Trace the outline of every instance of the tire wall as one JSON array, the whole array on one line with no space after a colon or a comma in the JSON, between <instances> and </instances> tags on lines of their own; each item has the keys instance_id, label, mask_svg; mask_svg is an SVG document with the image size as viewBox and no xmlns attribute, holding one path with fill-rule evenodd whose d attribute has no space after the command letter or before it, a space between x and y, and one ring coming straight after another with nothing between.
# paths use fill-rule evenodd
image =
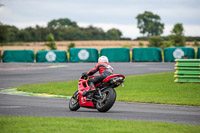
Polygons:
<instances>
[{"instance_id":1,"label":"tire wall","mask_svg":"<svg viewBox=\"0 0 200 133\"><path fill-rule=\"evenodd\" d=\"M61 51L52 50L48 51L41 51L37 52L36 57L36 62L40 63L44 62L45 63L49 63L47 62L52 63L56 63L61 62L65 63L63 62L68 62L67 57L67 52L65 51Z\"/></svg>"},{"instance_id":2,"label":"tire wall","mask_svg":"<svg viewBox=\"0 0 200 133\"><path fill-rule=\"evenodd\" d=\"M31 50L5 50L2 57L2 61L5 62L25 62L23 63L28 62L34 62L34 52Z\"/></svg>"},{"instance_id":3,"label":"tire wall","mask_svg":"<svg viewBox=\"0 0 200 133\"><path fill-rule=\"evenodd\" d=\"M162 52L160 48L157 48L153 47L151 48L133 48L132 51L132 61L141 62L162 62L162 54L161 54Z\"/></svg>"},{"instance_id":4,"label":"tire wall","mask_svg":"<svg viewBox=\"0 0 200 133\"><path fill-rule=\"evenodd\" d=\"M109 60L109 62L130 62L130 49L128 48L103 48L102 50L101 48L100 55L103 56L107 56Z\"/></svg>"},{"instance_id":5,"label":"tire wall","mask_svg":"<svg viewBox=\"0 0 200 133\"><path fill-rule=\"evenodd\" d=\"M176 58L177 59L185 59L183 58L188 59L194 59L195 57L195 52L194 48L190 47L174 47L170 48L165 48L164 51L164 61L167 62L174 62Z\"/></svg>"},{"instance_id":6,"label":"tire wall","mask_svg":"<svg viewBox=\"0 0 200 133\"><path fill-rule=\"evenodd\" d=\"M94 48L70 48L70 62L97 62L98 60L98 50Z\"/></svg>"}]
</instances>

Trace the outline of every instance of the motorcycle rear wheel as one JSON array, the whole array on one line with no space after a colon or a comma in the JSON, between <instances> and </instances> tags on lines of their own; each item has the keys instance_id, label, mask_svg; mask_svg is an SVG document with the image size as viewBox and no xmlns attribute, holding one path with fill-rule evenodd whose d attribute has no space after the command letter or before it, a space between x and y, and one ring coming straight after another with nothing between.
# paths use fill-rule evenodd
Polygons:
<instances>
[{"instance_id":1,"label":"motorcycle rear wheel","mask_svg":"<svg viewBox=\"0 0 200 133\"><path fill-rule=\"evenodd\" d=\"M102 92L103 98L97 101L96 106L97 110L100 112L106 112L112 107L115 102L116 98L116 92L113 88L109 88L107 89Z\"/></svg>"},{"instance_id":2,"label":"motorcycle rear wheel","mask_svg":"<svg viewBox=\"0 0 200 133\"><path fill-rule=\"evenodd\" d=\"M73 95L69 102L69 108L71 111L75 111L79 109L80 108L79 104L78 91L76 91Z\"/></svg>"}]
</instances>

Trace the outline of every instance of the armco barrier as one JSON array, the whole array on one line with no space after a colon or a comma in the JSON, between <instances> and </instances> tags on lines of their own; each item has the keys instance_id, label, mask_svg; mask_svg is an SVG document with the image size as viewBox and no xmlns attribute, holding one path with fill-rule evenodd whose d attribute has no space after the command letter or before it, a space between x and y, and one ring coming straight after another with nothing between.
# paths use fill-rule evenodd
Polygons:
<instances>
[{"instance_id":1,"label":"armco barrier","mask_svg":"<svg viewBox=\"0 0 200 133\"><path fill-rule=\"evenodd\" d=\"M5 50L3 54L2 61L5 62L34 62L34 52L31 50Z\"/></svg>"},{"instance_id":2,"label":"armco barrier","mask_svg":"<svg viewBox=\"0 0 200 133\"><path fill-rule=\"evenodd\" d=\"M101 50L100 55L103 56L107 56L110 62L130 62L130 49L128 48L104 48L102 49Z\"/></svg>"},{"instance_id":3,"label":"armco barrier","mask_svg":"<svg viewBox=\"0 0 200 133\"><path fill-rule=\"evenodd\" d=\"M200 59L200 47L198 47L197 58Z\"/></svg>"},{"instance_id":4,"label":"armco barrier","mask_svg":"<svg viewBox=\"0 0 200 133\"><path fill-rule=\"evenodd\" d=\"M190 59L194 59L195 57L195 52L194 48L188 47L174 47L170 48L165 48L164 51L164 61L167 62L174 62L176 58L177 59L184 59L182 58Z\"/></svg>"},{"instance_id":5,"label":"armco barrier","mask_svg":"<svg viewBox=\"0 0 200 133\"><path fill-rule=\"evenodd\" d=\"M176 70L174 74L175 80L174 82L193 82L200 83L200 59L176 59L175 70Z\"/></svg>"},{"instance_id":6,"label":"armco barrier","mask_svg":"<svg viewBox=\"0 0 200 133\"><path fill-rule=\"evenodd\" d=\"M41 62L55 62L53 63L62 62L66 62L68 61L67 56L67 55L66 51L61 51L52 50L48 51L41 51L37 52L36 57L36 62L40 63Z\"/></svg>"},{"instance_id":7,"label":"armco barrier","mask_svg":"<svg viewBox=\"0 0 200 133\"><path fill-rule=\"evenodd\" d=\"M98 50L94 48L70 48L70 62L97 62L98 60Z\"/></svg>"},{"instance_id":8,"label":"armco barrier","mask_svg":"<svg viewBox=\"0 0 200 133\"><path fill-rule=\"evenodd\" d=\"M162 52L160 48L156 48L152 47L153 48L133 48L132 51L132 61L137 61L148 62L152 61L153 62L162 62L162 56L161 54Z\"/></svg>"}]
</instances>

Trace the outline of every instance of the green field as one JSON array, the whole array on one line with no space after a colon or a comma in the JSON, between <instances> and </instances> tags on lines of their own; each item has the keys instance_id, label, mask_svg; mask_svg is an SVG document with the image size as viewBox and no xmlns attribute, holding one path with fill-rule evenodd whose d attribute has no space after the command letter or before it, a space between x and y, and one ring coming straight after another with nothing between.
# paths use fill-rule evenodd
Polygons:
<instances>
[{"instance_id":1,"label":"green field","mask_svg":"<svg viewBox=\"0 0 200 133\"><path fill-rule=\"evenodd\" d=\"M173 72L168 73L152 74L144 75L130 76L126 76L125 87L120 87L116 88L117 94L117 100L120 101L138 102L153 103L171 104L182 105L189 105L200 106L200 84L196 83L174 83ZM44 93L71 96L78 88L78 82L76 79L75 81L59 82L48 83L29 85L25 85L14 87L21 91L39 93Z\"/></svg>"},{"instance_id":2,"label":"green field","mask_svg":"<svg viewBox=\"0 0 200 133\"><path fill-rule=\"evenodd\" d=\"M0 133L77 133L81 133L79 132L86 133L135 133L170 133L199 133L200 131L200 126L198 125L191 125L177 124L162 122L146 122L136 121L114 120L103 119L85 118L66 118L44 117L9 117L1 116L0 119L0 129L1 127Z\"/></svg>"}]
</instances>

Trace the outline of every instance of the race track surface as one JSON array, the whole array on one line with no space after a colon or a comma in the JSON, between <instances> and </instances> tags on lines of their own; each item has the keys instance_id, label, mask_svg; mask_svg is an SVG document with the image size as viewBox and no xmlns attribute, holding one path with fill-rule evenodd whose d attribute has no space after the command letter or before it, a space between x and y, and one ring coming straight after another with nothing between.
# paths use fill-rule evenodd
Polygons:
<instances>
[{"instance_id":1,"label":"race track surface","mask_svg":"<svg viewBox=\"0 0 200 133\"><path fill-rule=\"evenodd\" d=\"M44 116L67 117L79 117L102 118L115 119L128 120L151 121L159 121L180 123L189 124L200 124L200 107L168 105L156 104L136 103L132 103L116 102L111 110L106 113L100 113L96 110L82 108L75 112L71 112L68 108L69 99L53 98L47 98L27 96L20 96L14 95L0 94L0 115L17 116ZM60 63L56 64L46 63L0 63L0 89L6 89L18 85L40 83L48 82L65 81L71 80L78 79L81 73L87 71L95 65L95 63ZM133 75L153 73L168 72L174 71L174 63L111 63L115 70L115 73L120 73L126 75Z\"/></svg>"},{"instance_id":2,"label":"race track surface","mask_svg":"<svg viewBox=\"0 0 200 133\"><path fill-rule=\"evenodd\" d=\"M66 81L72 80L79 79L80 75L82 72L86 72L88 71L96 65L96 63L0 63L0 89L6 89L10 87L19 85L28 84L43 83L47 82ZM118 73L126 75L136 75L141 74L154 73L167 72L174 71L174 63L110 63L114 69L114 73Z\"/></svg>"}]
</instances>

